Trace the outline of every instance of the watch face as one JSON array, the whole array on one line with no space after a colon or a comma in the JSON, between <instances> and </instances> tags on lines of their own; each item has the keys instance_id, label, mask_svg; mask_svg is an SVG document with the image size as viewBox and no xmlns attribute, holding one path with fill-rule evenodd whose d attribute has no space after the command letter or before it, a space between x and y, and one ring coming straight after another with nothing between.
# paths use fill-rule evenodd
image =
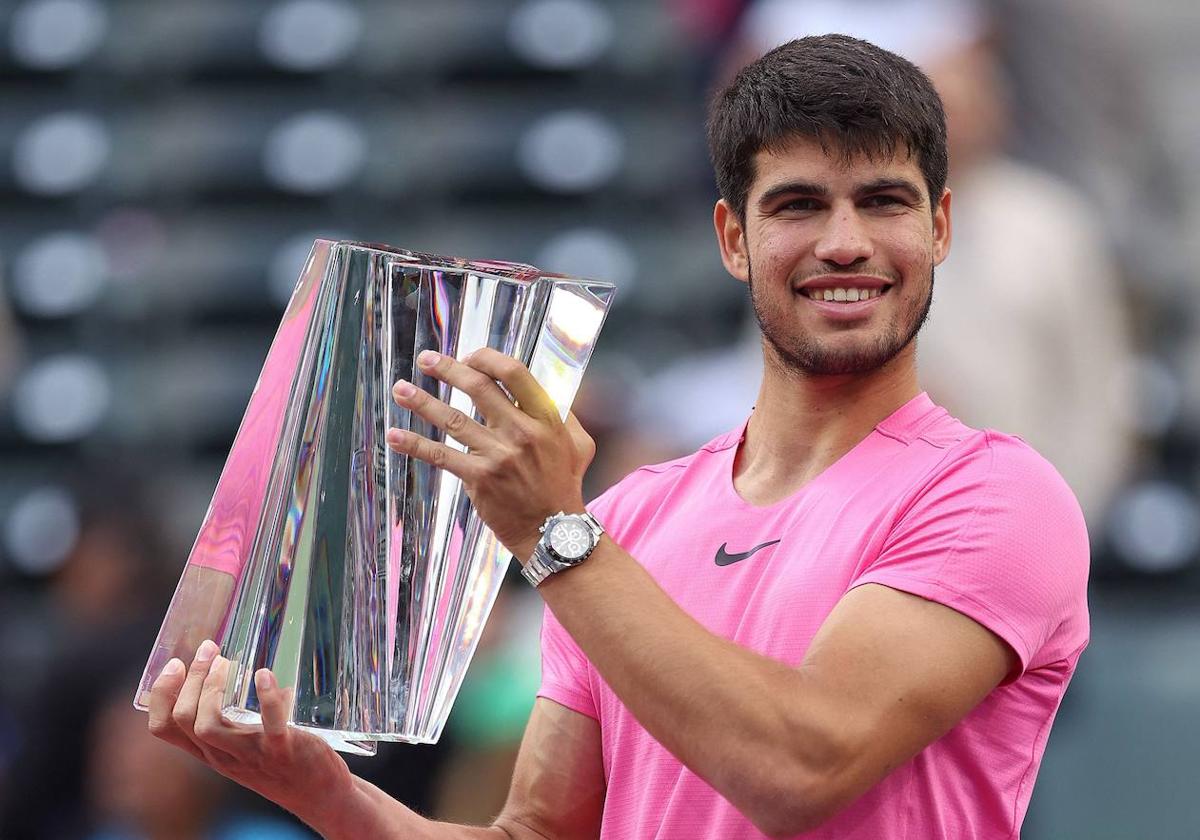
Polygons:
<instances>
[{"instance_id":1,"label":"watch face","mask_svg":"<svg viewBox=\"0 0 1200 840\"><path fill-rule=\"evenodd\" d=\"M592 533L583 522L575 519L562 519L555 523L548 535L549 548L564 561L579 561L593 546L593 540Z\"/></svg>"}]
</instances>

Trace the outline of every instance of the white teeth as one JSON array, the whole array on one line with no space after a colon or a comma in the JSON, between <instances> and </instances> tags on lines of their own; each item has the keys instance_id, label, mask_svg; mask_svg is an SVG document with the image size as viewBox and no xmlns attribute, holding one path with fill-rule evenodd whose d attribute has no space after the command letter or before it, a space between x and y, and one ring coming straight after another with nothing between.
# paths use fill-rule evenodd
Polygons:
<instances>
[{"instance_id":1,"label":"white teeth","mask_svg":"<svg viewBox=\"0 0 1200 840\"><path fill-rule=\"evenodd\" d=\"M842 288L826 288L806 290L806 294L814 300L845 302L855 302L868 300L880 296L884 290L880 288L872 289Z\"/></svg>"}]
</instances>

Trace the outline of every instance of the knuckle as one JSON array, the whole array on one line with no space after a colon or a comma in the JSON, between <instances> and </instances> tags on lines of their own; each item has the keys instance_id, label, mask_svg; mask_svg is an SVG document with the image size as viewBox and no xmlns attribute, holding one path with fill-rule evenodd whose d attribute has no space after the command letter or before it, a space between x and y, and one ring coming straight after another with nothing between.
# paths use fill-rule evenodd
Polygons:
<instances>
[{"instance_id":1,"label":"knuckle","mask_svg":"<svg viewBox=\"0 0 1200 840\"><path fill-rule=\"evenodd\" d=\"M536 432L523 425L515 425L512 429L510 437L515 446L521 448L527 448L534 444ZM515 453L509 453L510 455L515 456Z\"/></svg>"},{"instance_id":2,"label":"knuckle","mask_svg":"<svg viewBox=\"0 0 1200 840\"><path fill-rule=\"evenodd\" d=\"M493 463L493 471L496 476L508 474L515 470L524 459L519 449L505 448L498 455L496 459Z\"/></svg>"},{"instance_id":3,"label":"knuckle","mask_svg":"<svg viewBox=\"0 0 1200 840\"><path fill-rule=\"evenodd\" d=\"M264 733L262 740L262 746L264 751L268 756L275 757L288 755L289 749L289 740L293 733L288 729L278 732Z\"/></svg>"},{"instance_id":4,"label":"knuckle","mask_svg":"<svg viewBox=\"0 0 1200 840\"><path fill-rule=\"evenodd\" d=\"M444 468L447 461L447 450L444 446L438 445L434 445L430 447L428 461L434 466L440 468Z\"/></svg>"},{"instance_id":5,"label":"knuckle","mask_svg":"<svg viewBox=\"0 0 1200 840\"><path fill-rule=\"evenodd\" d=\"M210 718L205 717L196 722L193 730L196 737L201 740L208 742L214 739L218 735L220 728L219 724Z\"/></svg>"},{"instance_id":6,"label":"knuckle","mask_svg":"<svg viewBox=\"0 0 1200 840\"><path fill-rule=\"evenodd\" d=\"M158 738L165 738L173 731L174 727L171 721L166 719L151 717L148 724L148 729L150 734Z\"/></svg>"},{"instance_id":7,"label":"knuckle","mask_svg":"<svg viewBox=\"0 0 1200 840\"><path fill-rule=\"evenodd\" d=\"M470 421L463 411L452 409L447 416L445 424L445 428L448 432L455 433L460 433L466 429Z\"/></svg>"},{"instance_id":8,"label":"knuckle","mask_svg":"<svg viewBox=\"0 0 1200 840\"><path fill-rule=\"evenodd\" d=\"M596 445L595 441L590 435L583 433L577 441L577 450L580 455L590 460L596 454Z\"/></svg>"},{"instance_id":9,"label":"knuckle","mask_svg":"<svg viewBox=\"0 0 1200 840\"><path fill-rule=\"evenodd\" d=\"M484 390L492 385L493 380L485 374L473 368L468 368L468 372L464 374L463 381L463 390L478 401L478 397L484 392Z\"/></svg>"},{"instance_id":10,"label":"knuckle","mask_svg":"<svg viewBox=\"0 0 1200 840\"><path fill-rule=\"evenodd\" d=\"M194 710L190 709L175 709L172 714L172 721L179 727L186 731L194 727L196 720L196 714Z\"/></svg>"}]
</instances>

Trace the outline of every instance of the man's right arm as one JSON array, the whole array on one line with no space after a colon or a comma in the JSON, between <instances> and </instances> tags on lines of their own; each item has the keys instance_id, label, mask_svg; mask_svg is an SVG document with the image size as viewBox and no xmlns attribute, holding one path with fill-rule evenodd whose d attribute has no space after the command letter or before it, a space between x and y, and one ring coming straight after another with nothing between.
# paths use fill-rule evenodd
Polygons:
<instances>
[{"instance_id":1,"label":"man's right arm","mask_svg":"<svg viewBox=\"0 0 1200 840\"><path fill-rule=\"evenodd\" d=\"M329 840L370 837L416 840L572 840L598 837L605 791L598 722L546 699L538 699L521 746L508 801L491 827L470 827L434 822L423 818L376 787L350 774L343 760L324 741L286 723L290 697L264 670L256 677L263 722L262 728L230 723L220 716L220 702L230 663L222 657L207 659L200 653L187 671L166 669L153 688L150 706L150 732L185 750L224 775L291 811Z\"/></svg>"},{"instance_id":2,"label":"man's right arm","mask_svg":"<svg viewBox=\"0 0 1200 840\"><path fill-rule=\"evenodd\" d=\"M490 827L472 827L426 821L371 784L354 777L355 803L341 812L339 824L321 832L328 838L374 837L413 840L593 840L598 837L605 792L598 724L592 719L546 699L539 699L525 731L507 803Z\"/></svg>"}]
</instances>

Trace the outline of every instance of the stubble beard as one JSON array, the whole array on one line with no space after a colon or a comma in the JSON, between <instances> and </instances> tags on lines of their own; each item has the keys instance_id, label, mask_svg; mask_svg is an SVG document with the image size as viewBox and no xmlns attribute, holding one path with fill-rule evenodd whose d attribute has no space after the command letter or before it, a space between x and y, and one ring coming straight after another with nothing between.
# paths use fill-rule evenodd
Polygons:
<instances>
[{"instance_id":1,"label":"stubble beard","mask_svg":"<svg viewBox=\"0 0 1200 840\"><path fill-rule=\"evenodd\" d=\"M849 348L830 347L808 334L786 329L786 313L773 318L755 290L752 266L748 266L748 277L753 310L764 339L778 361L790 372L807 376L834 376L866 373L879 369L892 360L913 341L928 318L933 300L934 268L930 268L929 290L919 310L910 310L898 314L873 342L863 342Z\"/></svg>"}]
</instances>

